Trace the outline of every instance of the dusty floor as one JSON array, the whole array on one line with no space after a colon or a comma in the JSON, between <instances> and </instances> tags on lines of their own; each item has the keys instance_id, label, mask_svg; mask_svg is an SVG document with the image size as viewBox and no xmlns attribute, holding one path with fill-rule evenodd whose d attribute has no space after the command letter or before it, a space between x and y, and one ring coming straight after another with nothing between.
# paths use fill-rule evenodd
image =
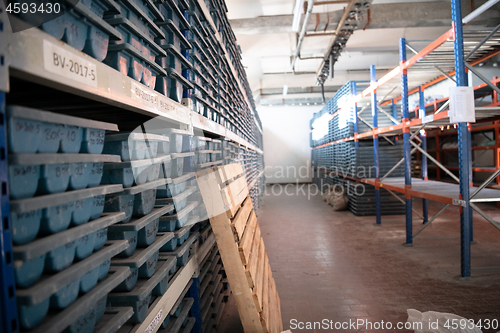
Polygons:
<instances>
[{"instance_id":1,"label":"dusty floor","mask_svg":"<svg viewBox=\"0 0 500 333\"><path fill-rule=\"evenodd\" d=\"M315 322L327 319L336 322L363 319L372 322L391 322L394 326L407 320L407 310L451 312L476 321L480 319L500 320L500 231L475 214L474 227L475 242L472 246L472 280L463 280L458 277L460 273L459 218L458 208L452 206L414 240L414 247L402 247L405 240L404 216L383 216L381 228L374 226L374 217L357 217L349 212L334 212L317 196L310 199L303 195L285 196L268 194L258 212L258 219L281 300L283 325L285 329L292 328L292 332L332 332L336 331L371 332L364 328L351 330L319 329L304 330L294 329L296 322ZM217 331L223 333L237 333L242 331L234 300L231 296ZM430 202L430 215L436 213L443 205L439 203ZM493 206L483 206L493 216L500 217L500 211ZM384 328L372 332L402 332L402 330ZM421 227L421 222L414 216L414 231ZM483 328L483 332L500 332L499 326L496 330ZM419 205L421 200L414 200L414 207Z\"/></svg>"}]
</instances>

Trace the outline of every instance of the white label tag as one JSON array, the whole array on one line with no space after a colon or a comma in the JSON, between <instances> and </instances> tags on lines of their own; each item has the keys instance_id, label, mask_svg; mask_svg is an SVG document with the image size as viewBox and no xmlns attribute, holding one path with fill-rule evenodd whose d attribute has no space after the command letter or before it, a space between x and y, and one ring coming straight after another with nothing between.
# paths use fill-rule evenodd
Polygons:
<instances>
[{"instance_id":1,"label":"white label tag","mask_svg":"<svg viewBox=\"0 0 500 333\"><path fill-rule=\"evenodd\" d=\"M426 113L424 109L419 109L419 118L425 118L425 113Z\"/></svg>"},{"instance_id":2,"label":"white label tag","mask_svg":"<svg viewBox=\"0 0 500 333\"><path fill-rule=\"evenodd\" d=\"M426 116L422 118L422 124L428 123L433 121L434 120L434 116L432 115L428 115L430 116Z\"/></svg>"},{"instance_id":3,"label":"white label tag","mask_svg":"<svg viewBox=\"0 0 500 333\"><path fill-rule=\"evenodd\" d=\"M450 119L450 123L467 122L476 122L475 115L474 94L473 87L449 87L450 99L450 109L449 113Z\"/></svg>"},{"instance_id":4,"label":"white label tag","mask_svg":"<svg viewBox=\"0 0 500 333\"><path fill-rule=\"evenodd\" d=\"M154 331L155 329L162 321L161 322L162 316L162 310L160 310L145 330L144 332L146 333L150 333Z\"/></svg>"},{"instance_id":5,"label":"white label tag","mask_svg":"<svg viewBox=\"0 0 500 333\"><path fill-rule=\"evenodd\" d=\"M452 203L455 206L460 206L465 207L466 205L466 204L464 200L454 199L453 198Z\"/></svg>"},{"instance_id":6,"label":"white label tag","mask_svg":"<svg viewBox=\"0 0 500 333\"><path fill-rule=\"evenodd\" d=\"M73 53L46 40L43 40L43 46L44 68L48 71L71 79L76 81L93 87L97 87L97 73L96 64Z\"/></svg>"},{"instance_id":7,"label":"white label tag","mask_svg":"<svg viewBox=\"0 0 500 333\"><path fill-rule=\"evenodd\" d=\"M152 107L156 109L158 104L158 96L155 92L151 92L147 90L142 87L137 83L133 81L131 83L131 96L132 98Z\"/></svg>"}]
</instances>

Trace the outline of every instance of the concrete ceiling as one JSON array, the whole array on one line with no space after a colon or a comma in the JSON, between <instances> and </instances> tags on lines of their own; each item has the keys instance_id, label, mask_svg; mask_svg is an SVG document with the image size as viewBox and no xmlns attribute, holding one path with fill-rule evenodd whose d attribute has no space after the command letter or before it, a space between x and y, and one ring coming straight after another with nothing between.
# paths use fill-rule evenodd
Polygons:
<instances>
[{"instance_id":1,"label":"concrete ceiling","mask_svg":"<svg viewBox=\"0 0 500 333\"><path fill-rule=\"evenodd\" d=\"M285 85L304 89L292 90L285 98L295 99L308 98L317 101L321 94L317 90L309 90L316 84L316 73L333 35L305 37L295 69L297 75L292 75L291 60L296 48L298 34L292 31L293 10L296 0L226 0L230 22L242 51L243 64L246 69L251 88L258 103L268 99L284 99L277 93ZM399 39L403 37L409 41L416 40L433 40L441 35L451 27L451 12L449 0L412 1L408 0L374 0L370 7L370 20L364 15L357 29L349 39L345 48L335 65L334 78L325 82L325 86L330 87L325 94L327 98L334 94L335 89L349 80L369 80L369 66L373 64L377 66L377 73L380 77L399 63L398 46ZM307 28L307 34L335 30L342 15L345 4L314 6ZM491 9L481 16L481 20L474 23L485 25L497 20L500 15L498 9ZM464 16L471 11L471 0L462 0ZM485 1L473 0L473 4L477 7Z\"/></svg>"}]
</instances>

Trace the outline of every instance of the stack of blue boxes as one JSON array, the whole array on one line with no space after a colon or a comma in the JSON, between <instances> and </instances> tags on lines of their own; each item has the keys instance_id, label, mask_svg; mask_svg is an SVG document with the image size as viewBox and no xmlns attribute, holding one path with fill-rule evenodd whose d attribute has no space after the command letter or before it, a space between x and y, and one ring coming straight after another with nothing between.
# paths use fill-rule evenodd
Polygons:
<instances>
[{"instance_id":1,"label":"stack of blue boxes","mask_svg":"<svg viewBox=\"0 0 500 333\"><path fill-rule=\"evenodd\" d=\"M313 175L313 182L324 189L328 185L339 185L345 192L349 199L348 208L356 215L375 215L376 210L375 201L375 191L372 186L356 184L356 179L369 178L375 178L373 145L372 139L360 140L356 148L354 140L325 145L329 143L354 136L354 125L356 117L353 99L354 95L353 86L359 92L366 86L366 82L348 82L340 88L332 99L325 104L324 108L311 119L311 147L321 146L312 150L312 164L316 169ZM403 147L397 144L392 145L380 138L379 155L379 172L381 178L403 157ZM386 215L399 214L404 214L404 204L384 189L381 191L382 205L382 213ZM358 119L358 133L371 131L372 119L369 110L360 115L369 125ZM378 128L393 125L392 120L378 110ZM401 177L405 174L402 164L391 173L389 177ZM358 113L362 107L358 106ZM386 112L392 114L391 109Z\"/></svg>"},{"instance_id":2,"label":"stack of blue boxes","mask_svg":"<svg viewBox=\"0 0 500 333\"><path fill-rule=\"evenodd\" d=\"M125 240L108 241L107 230L114 225L126 219L125 213L117 212L103 213L105 196L123 191L122 185L100 185L103 174L103 163L115 163L121 161L118 156L103 153L105 131L118 131L117 125L57 114L24 107L11 105L7 107L9 158L9 177L11 214L13 231L16 289L18 311L22 330L32 330L36 332L92 330L106 310L107 294L128 276L129 268L110 268L111 259L129 247Z\"/></svg>"}]
</instances>

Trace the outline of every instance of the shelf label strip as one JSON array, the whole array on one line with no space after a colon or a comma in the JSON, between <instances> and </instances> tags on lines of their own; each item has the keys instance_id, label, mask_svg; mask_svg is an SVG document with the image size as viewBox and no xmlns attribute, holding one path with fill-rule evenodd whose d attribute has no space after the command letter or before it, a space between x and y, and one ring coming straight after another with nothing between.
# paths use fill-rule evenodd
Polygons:
<instances>
[{"instance_id":1,"label":"shelf label strip","mask_svg":"<svg viewBox=\"0 0 500 333\"><path fill-rule=\"evenodd\" d=\"M97 88L97 66L92 62L62 48L44 39L43 42L43 47L44 69L52 73L60 75L95 88Z\"/></svg>"}]
</instances>

